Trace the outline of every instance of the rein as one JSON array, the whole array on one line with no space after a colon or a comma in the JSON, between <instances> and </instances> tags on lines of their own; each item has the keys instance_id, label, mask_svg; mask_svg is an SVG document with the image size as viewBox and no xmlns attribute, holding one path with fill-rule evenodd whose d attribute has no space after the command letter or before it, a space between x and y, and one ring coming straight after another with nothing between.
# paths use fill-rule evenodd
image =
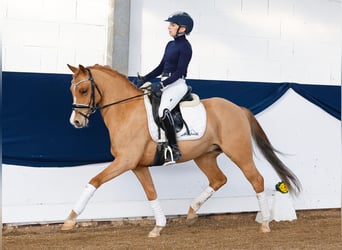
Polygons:
<instances>
[{"instance_id":1,"label":"rein","mask_svg":"<svg viewBox=\"0 0 342 250\"><path fill-rule=\"evenodd\" d=\"M72 110L78 113L87 119L89 119L89 116L99 110L107 108L113 105L119 104L139 97L149 94L148 92L134 96L117 101L107 104L100 106L95 103L95 88L99 94L102 99L102 94L100 90L94 80L91 73L90 69L86 68L87 71L90 78L81 80L76 83L71 82L72 85L76 87L81 83L86 81L90 81L91 83L91 94L90 101L88 105L80 104L72 104ZM90 112L86 114L76 109L90 109Z\"/></svg>"}]
</instances>

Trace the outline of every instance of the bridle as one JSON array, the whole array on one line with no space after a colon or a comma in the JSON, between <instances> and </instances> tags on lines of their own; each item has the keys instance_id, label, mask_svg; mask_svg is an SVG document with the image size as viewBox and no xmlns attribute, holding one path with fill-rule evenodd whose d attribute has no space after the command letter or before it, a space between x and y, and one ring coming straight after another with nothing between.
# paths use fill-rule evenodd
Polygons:
<instances>
[{"instance_id":1,"label":"bridle","mask_svg":"<svg viewBox=\"0 0 342 250\"><path fill-rule=\"evenodd\" d=\"M95 113L98 110L104 109L110 106L118 104L149 94L148 92L131 97L127 98L117 101L101 106L98 105L95 100L95 89L99 94L102 99L102 94L98 86L95 82L91 73L90 69L86 68L85 69L87 70L88 74L88 79L83 79L75 83L71 80L72 87L73 85L76 90L76 88L79 84L88 81L92 82L91 83L91 93L90 100L88 105L83 104L79 104L73 103L72 106L72 110L76 112L81 115L87 119L89 119L90 115ZM84 113L79 110L80 109L86 109L91 110L87 113Z\"/></svg>"}]
</instances>

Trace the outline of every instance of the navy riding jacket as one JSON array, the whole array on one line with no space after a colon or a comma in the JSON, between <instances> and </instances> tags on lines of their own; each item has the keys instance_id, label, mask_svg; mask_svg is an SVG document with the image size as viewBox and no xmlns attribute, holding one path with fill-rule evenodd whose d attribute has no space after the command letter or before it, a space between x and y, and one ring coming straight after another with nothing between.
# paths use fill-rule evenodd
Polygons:
<instances>
[{"instance_id":1,"label":"navy riding jacket","mask_svg":"<svg viewBox=\"0 0 342 250\"><path fill-rule=\"evenodd\" d=\"M145 81L149 81L154 78L164 73L171 73L171 75L166 79L162 81L163 85L166 86L174 82L180 78L186 77L187 73L188 66L192 56L192 49L191 45L184 35L179 37L178 37L168 43L165 49L164 55L159 65L152 71L144 77Z\"/></svg>"}]
</instances>

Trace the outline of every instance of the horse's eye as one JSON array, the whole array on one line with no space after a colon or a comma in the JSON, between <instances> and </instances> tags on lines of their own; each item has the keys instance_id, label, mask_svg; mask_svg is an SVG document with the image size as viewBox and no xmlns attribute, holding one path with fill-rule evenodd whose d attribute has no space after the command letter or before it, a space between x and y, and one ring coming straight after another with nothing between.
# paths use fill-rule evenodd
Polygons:
<instances>
[{"instance_id":1,"label":"horse's eye","mask_svg":"<svg viewBox=\"0 0 342 250\"><path fill-rule=\"evenodd\" d=\"M88 89L80 89L80 93L83 95L86 95L88 93Z\"/></svg>"}]
</instances>

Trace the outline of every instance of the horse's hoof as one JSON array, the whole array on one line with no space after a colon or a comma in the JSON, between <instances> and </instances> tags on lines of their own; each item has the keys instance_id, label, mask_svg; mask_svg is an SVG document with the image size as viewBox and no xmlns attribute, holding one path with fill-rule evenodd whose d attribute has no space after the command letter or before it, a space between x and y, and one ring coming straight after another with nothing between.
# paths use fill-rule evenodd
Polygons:
<instances>
[{"instance_id":1,"label":"horse's hoof","mask_svg":"<svg viewBox=\"0 0 342 250\"><path fill-rule=\"evenodd\" d=\"M187 214L187 224L190 225L194 224L197 221L198 217L198 216L195 210L190 206Z\"/></svg>"},{"instance_id":2,"label":"horse's hoof","mask_svg":"<svg viewBox=\"0 0 342 250\"><path fill-rule=\"evenodd\" d=\"M188 225L192 225L197 221L198 217L198 215L196 214L189 214L187 215L187 219L186 221Z\"/></svg>"},{"instance_id":3,"label":"horse's hoof","mask_svg":"<svg viewBox=\"0 0 342 250\"><path fill-rule=\"evenodd\" d=\"M160 233L164 227L159 226L155 226L151 232L149 232L148 237L152 238L160 236Z\"/></svg>"},{"instance_id":4,"label":"horse's hoof","mask_svg":"<svg viewBox=\"0 0 342 250\"><path fill-rule=\"evenodd\" d=\"M261 233L266 233L271 232L269 225L269 222L268 221L264 221L264 223L263 221L260 227L259 230Z\"/></svg>"},{"instance_id":5,"label":"horse's hoof","mask_svg":"<svg viewBox=\"0 0 342 250\"><path fill-rule=\"evenodd\" d=\"M75 220L66 220L62 226L61 230L63 231L67 231L71 230L75 228L76 222Z\"/></svg>"}]
</instances>

